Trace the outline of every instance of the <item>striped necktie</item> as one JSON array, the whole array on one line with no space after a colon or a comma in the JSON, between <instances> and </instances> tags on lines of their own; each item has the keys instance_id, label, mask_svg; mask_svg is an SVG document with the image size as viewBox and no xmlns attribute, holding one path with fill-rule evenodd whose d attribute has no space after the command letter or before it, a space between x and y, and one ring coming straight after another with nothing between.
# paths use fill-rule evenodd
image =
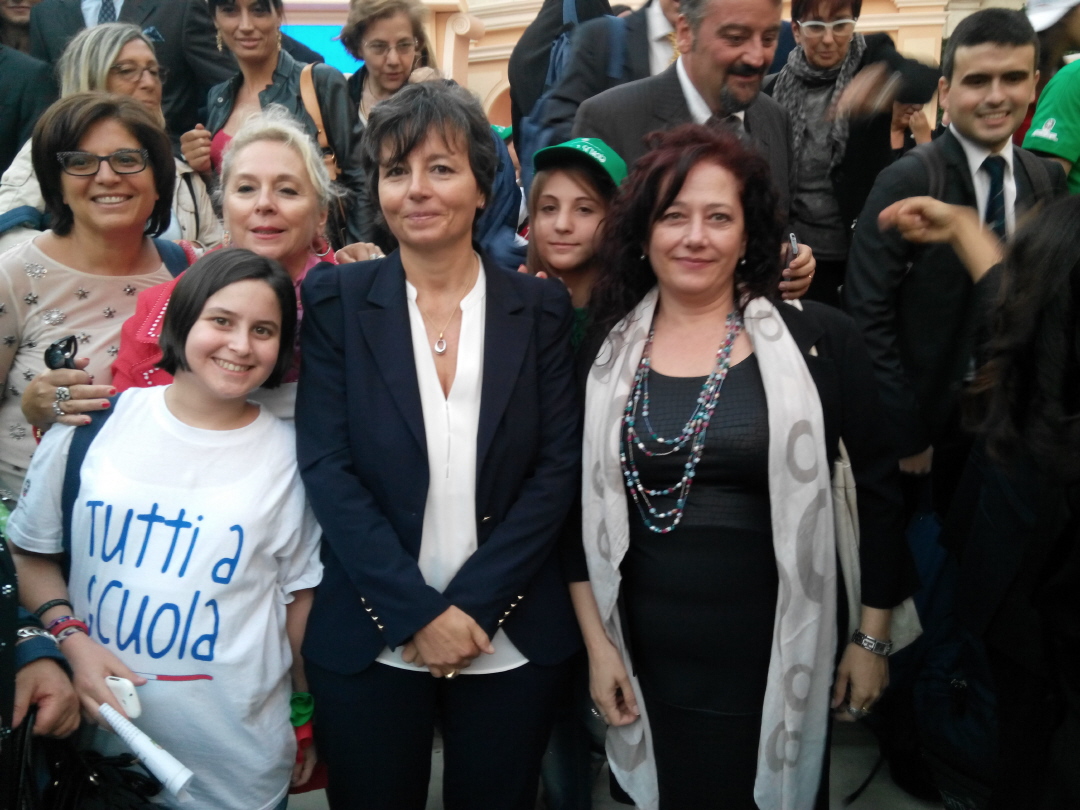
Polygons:
<instances>
[{"instance_id":1,"label":"striped necktie","mask_svg":"<svg viewBox=\"0 0 1080 810\"><path fill-rule=\"evenodd\" d=\"M1004 189L1004 178L1006 162L1003 156L993 155L986 158L981 167L989 174L990 185L985 214L985 222L1000 239L1004 240L1006 236L1006 223Z\"/></svg>"},{"instance_id":2,"label":"striped necktie","mask_svg":"<svg viewBox=\"0 0 1080 810\"><path fill-rule=\"evenodd\" d=\"M117 18L115 5L113 0L102 0L98 18L98 24L109 23L116 22Z\"/></svg>"}]
</instances>

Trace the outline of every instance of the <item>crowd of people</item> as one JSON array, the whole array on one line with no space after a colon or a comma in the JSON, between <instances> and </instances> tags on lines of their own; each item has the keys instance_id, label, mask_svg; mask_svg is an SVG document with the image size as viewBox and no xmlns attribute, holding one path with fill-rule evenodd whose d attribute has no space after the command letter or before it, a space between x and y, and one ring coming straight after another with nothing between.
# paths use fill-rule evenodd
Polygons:
<instances>
[{"instance_id":1,"label":"crowd of people","mask_svg":"<svg viewBox=\"0 0 1080 810\"><path fill-rule=\"evenodd\" d=\"M559 52L566 2L546 0L510 60L513 127L494 127L474 94L435 71L421 0L352 0L340 41L364 66L348 78L283 32L283 0L0 0L0 243L0 774L12 767L9 734L36 704L34 734L67 737L106 754L124 750L100 709L125 710L105 678L129 679L143 704L137 724L194 772L188 803L162 791L162 804L221 810L278 810L318 781L333 808L424 808L435 731L444 741L443 806L463 810L521 810L590 808L598 758L607 757L615 799L645 809L819 810L828 806L832 723L864 721L878 736L896 782L912 794L990 810L1080 807L1076 588L1079 584L1080 247L1076 198L1080 105L1067 56L1080 13L1066 0L1033 0L1026 12L986 8L958 23L937 67L901 55L889 35L859 30L860 0L795 0L787 23L776 0L651 0L635 10L579 0L570 44ZM944 668L990 690L989 754L962 776L923 724L927 673L954 649ZM930 521L941 563L929 567L911 532ZM0 808L24 806L3 786Z\"/></svg>"}]
</instances>

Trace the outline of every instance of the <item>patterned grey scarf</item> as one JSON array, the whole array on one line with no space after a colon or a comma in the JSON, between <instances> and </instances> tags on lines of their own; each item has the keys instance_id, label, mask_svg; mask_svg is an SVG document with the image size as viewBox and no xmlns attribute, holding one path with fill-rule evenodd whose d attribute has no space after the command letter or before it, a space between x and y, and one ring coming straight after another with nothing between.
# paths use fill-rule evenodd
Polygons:
<instances>
[{"instance_id":1,"label":"patterned grey scarf","mask_svg":"<svg viewBox=\"0 0 1080 810\"><path fill-rule=\"evenodd\" d=\"M808 62L802 47L796 47L790 52L787 63L775 80L773 98L789 113L793 135L793 150L798 163L807 128L806 99L806 90L832 83L832 89L828 102L829 107L838 100L858 70L866 49L865 37L861 34L855 34L844 59L838 67L827 69L816 68ZM829 138L831 146L830 172L838 165L845 153L849 131L849 121L847 116L838 116L834 119Z\"/></svg>"}]
</instances>

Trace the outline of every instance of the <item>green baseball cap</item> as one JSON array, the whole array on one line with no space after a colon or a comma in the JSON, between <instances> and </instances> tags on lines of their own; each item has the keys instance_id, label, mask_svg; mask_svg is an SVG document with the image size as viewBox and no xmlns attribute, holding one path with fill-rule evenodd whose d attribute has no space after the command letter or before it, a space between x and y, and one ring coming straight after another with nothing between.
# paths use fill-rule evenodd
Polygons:
<instances>
[{"instance_id":1,"label":"green baseball cap","mask_svg":"<svg viewBox=\"0 0 1080 810\"><path fill-rule=\"evenodd\" d=\"M577 158L583 155L599 166L612 180L617 188L627 176L627 167L625 161L609 146L602 140L595 138L579 138L539 150L534 155L533 162L535 171L552 168L558 168L562 159L569 157Z\"/></svg>"},{"instance_id":2,"label":"green baseball cap","mask_svg":"<svg viewBox=\"0 0 1080 810\"><path fill-rule=\"evenodd\" d=\"M492 128L501 140L505 141L511 138L513 131L512 126L504 126L492 124Z\"/></svg>"}]
</instances>

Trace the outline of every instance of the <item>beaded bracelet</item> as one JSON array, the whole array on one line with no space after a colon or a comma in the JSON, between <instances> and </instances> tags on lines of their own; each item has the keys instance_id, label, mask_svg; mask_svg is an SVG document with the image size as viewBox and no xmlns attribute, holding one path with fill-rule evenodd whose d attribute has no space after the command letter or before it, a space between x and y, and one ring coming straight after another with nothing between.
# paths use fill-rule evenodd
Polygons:
<instances>
[{"instance_id":1,"label":"beaded bracelet","mask_svg":"<svg viewBox=\"0 0 1080 810\"><path fill-rule=\"evenodd\" d=\"M46 629L51 632L53 632L53 628L60 624L77 618L72 615L65 615L55 619L46 626Z\"/></svg>"},{"instance_id":2,"label":"beaded bracelet","mask_svg":"<svg viewBox=\"0 0 1080 810\"><path fill-rule=\"evenodd\" d=\"M59 639L61 633L68 629L75 628L89 635L89 627L82 620L72 617L68 617L67 619L49 627L48 631Z\"/></svg>"},{"instance_id":3,"label":"beaded bracelet","mask_svg":"<svg viewBox=\"0 0 1080 810\"><path fill-rule=\"evenodd\" d=\"M72 604L67 599L54 599L46 602L33 612L33 615L40 620L45 612L46 612L52 608L63 605L73 610Z\"/></svg>"},{"instance_id":4,"label":"beaded bracelet","mask_svg":"<svg viewBox=\"0 0 1080 810\"><path fill-rule=\"evenodd\" d=\"M313 716L314 706L313 698L310 693L302 692L293 692L290 702L291 715L290 719L292 726L297 727L302 726L309 722Z\"/></svg>"},{"instance_id":5,"label":"beaded bracelet","mask_svg":"<svg viewBox=\"0 0 1080 810\"><path fill-rule=\"evenodd\" d=\"M89 629L84 625L71 625L56 634L55 637L57 644L59 645L69 637L78 633L83 633L89 636Z\"/></svg>"}]
</instances>

